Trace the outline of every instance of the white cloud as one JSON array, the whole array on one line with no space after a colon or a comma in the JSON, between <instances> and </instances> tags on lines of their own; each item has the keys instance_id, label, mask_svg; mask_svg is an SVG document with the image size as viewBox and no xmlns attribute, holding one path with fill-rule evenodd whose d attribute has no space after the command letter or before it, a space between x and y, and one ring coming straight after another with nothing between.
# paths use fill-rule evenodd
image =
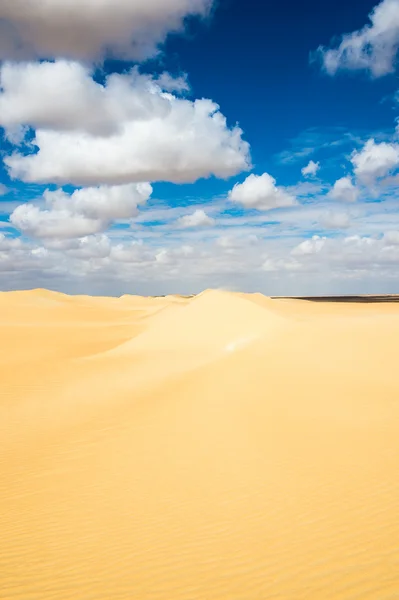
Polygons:
<instances>
[{"instance_id":1,"label":"white cloud","mask_svg":"<svg viewBox=\"0 0 399 600\"><path fill-rule=\"evenodd\" d=\"M291 254L294 256L308 255L317 254L322 250L326 243L327 239L326 237L322 237L315 235L310 239L302 242L292 250Z\"/></svg>"},{"instance_id":2,"label":"white cloud","mask_svg":"<svg viewBox=\"0 0 399 600\"><path fill-rule=\"evenodd\" d=\"M390 231L386 233L385 233L383 237L383 241L388 245L399 245L399 231Z\"/></svg>"},{"instance_id":3,"label":"white cloud","mask_svg":"<svg viewBox=\"0 0 399 600\"><path fill-rule=\"evenodd\" d=\"M333 199L338 201L349 202L356 202L359 197L360 193L357 187L353 184L352 180L348 175L336 181L332 189L329 193L329 196Z\"/></svg>"},{"instance_id":4,"label":"white cloud","mask_svg":"<svg viewBox=\"0 0 399 600\"><path fill-rule=\"evenodd\" d=\"M170 98L164 95L162 90L183 86L181 79L175 80L169 73L164 73L156 80L147 75L140 74L136 67L127 74L112 74L107 77L104 85L94 82L90 68L76 62L60 60L56 62L18 63L4 63L0 69L0 124L14 134L18 126L25 125L41 129L63 131L79 131L101 136L111 135L122 131L124 123L131 121L143 121L166 117L171 111Z\"/></svg>"},{"instance_id":5,"label":"white cloud","mask_svg":"<svg viewBox=\"0 0 399 600\"><path fill-rule=\"evenodd\" d=\"M262 266L262 270L271 273L275 272L280 274L285 271L301 271L302 267L301 263L295 260L289 259L267 258Z\"/></svg>"},{"instance_id":6,"label":"white cloud","mask_svg":"<svg viewBox=\"0 0 399 600\"><path fill-rule=\"evenodd\" d=\"M276 186L276 181L269 173L265 173L260 176L252 174L241 184L236 184L229 194L229 199L233 202L241 204L247 208L255 208L259 210L269 210L274 208L290 206L296 204L295 197L290 194L283 188Z\"/></svg>"},{"instance_id":7,"label":"white cloud","mask_svg":"<svg viewBox=\"0 0 399 600\"><path fill-rule=\"evenodd\" d=\"M119 243L112 247L111 254L111 259L118 263L135 264L145 268L150 263L154 261L154 252L144 246L141 241L135 241L131 242Z\"/></svg>"},{"instance_id":8,"label":"white cloud","mask_svg":"<svg viewBox=\"0 0 399 600\"><path fill-rule=\"evenodd\" d=\"M21 247L21 243L19 239L4 235L3 233L0 233L0 252L3 252L8 251L15 248L19 248Z\"/></svg>"},{"instance_id":9,"label":"white cloud","mask_svg":"<svg viewBox=\"0 0 399 600\"><path fill-rule=\"evenodd\" d=\"M102 222L98 219L92 219L79 214L74 214L67 210L43 210L31 204L23 204L16 208L10 217L10 221L12 225L24 233L33 237L62 239L65 238L86 236L100 231L104 228Z\"/></svg>"},{"instance_id":10,"label":"white cloud","mask_svg":"<svg viewBox=\"0 0 399 600\"><path fill-rule=\"evenodd\" d=\"M8 189L4 184L0 183L0 196L6 195L8 193Z\"/></svg>"},{"instance_id":11,"label":"white cloud","mask_svg":"<svg viewBox=\"0 0 399 600\"><path fill-rule=\"evenodd\" d=\"M213 0L103 0L96 2L89 0L36 0L28 2L24 0L13 0L0 3L0 58L18 58L29 57L52 58L63 57L87 60L98 59L107 52L114 56L136 60L155 54L158 45L164 41L168 33L183 30L185 17L192 15L206 16L211 6Z\"/></svg>"},{"instance_id":12,"label":"white cloud","mask_svg":"<svg viewBox=\"0 0 399 600\"><path fill-rule=\"evenodd\" d=\"M172 249L168 248L162 249L155 254L155 259L156 263L160 265L164 265L175 266L179 264L179 261L183 261L190 258L194 255L195 251L193 247L189 245L182 245Z\"/></svg>"},{"instance_id":13,"label":"white cloud","mask_svg":"<svg viewBox=\"0 0 399 600\"><path fill-rule=\"evenodd\" d=\"M399 258L399 246L390 231L383 236L381 230L372 236L362 235L328 238L317 236L305 240L299 236L278 238L261 236L256 239L248 233L248 227L229 231L229 238L206 237L191 239L191 234L181 230L181 236L165 236L159 240L147 243L124 235L121 231L85 236L79 239L60 239L46 238L39 243L0 236L0 280L2 289L21 287L45 286L75 293L134 293L151 294L199 292L206 287L233 287L245 291L260 291L275 295L298 295L375 292L376 280L381 291L394 291L398 281L397 266Z\"/></svg>"},{"instance_id":14,"label":"white cloud","mask_svg":"<svg viewBox=\"0 0 399 600\"><path fill-rule=\"evenodd\" d=\"M350 160L354 166L354 173L360 180L366 183L373 183L378 178L383 177L399 166L399 144L389 143L384 142L380 143L376 143L374 139L370 139L360 151L354 151Z\"/></svg>"},{"instance_id":15,"label":"white cloud","mask_svg":"<svg viewBox=\"0 0 399 600\"><path fill-rule=\"evenodd\" d=\"M192 101L163 92L158 82L134 69L130 74L109 76L103 87L93 81L88 70L77 63L60 62L32 65L5 65L2 72L3 92L0 96L0 122L6 127L29 125L37 128L33 144L38 147L38 153L26 155L18 152L4 159L12 177L30 182L84 185L119 184L149 180L153 181L192 182L202 177L216 176L226 178L250 167L249 146L242 138L242 131L237 127L230 129L217 104L207 99Z\"/></svg>"},{"instance_id":16,"label":"white cloud","mask_svg":"<svg viewBox=\"0 0 399 600\"><path fill-rule=\"evenodd\" d=\"M133 218L138 212L137 206L147 200L153 191L148 183L109 187L89 188L77 190L70 195L61 190L53 192L47 190L44 194L44 199L48 208L44 209L29 203L19 205L13 212L10 217L11 224L24 233L33 237L60 240L72 238L79 238L104 231L114 220Z\"/></svg>"},{"instance_id":17,"label":"white cloud","mask_svg":"<svg viewBox=\"0 0 399 600\"><path fill-rule=\"evenodd\" d=\"M216 244L219 248L223 248L228 254L233 254L238 251L242 252L243 249L247 249L251 247L256 246L259 242L258 236L252 233L247 234L244 227L244 235L235 229L232 233L225 235L219 236L216 240Z\"/></svg>"},{"instance_id":18,"label":"white cloud","mask_svg":"<svg viewBox=\"0 0 399 600\"><path fill-rule=\"evenodd\" d=\"M307 166L303 167L301 171L301 172L304 177L313 177L316 175L320 168L320 164L319 162L315 162L311 159Z\"/></svg>"},{"instance_id":19,"label":"white cloud","mask_svg":"<svg viewBox=\"0 0 399 600\"><path fill-rule=\"evenodd\" d=\"M85 188L74 191L71 196L60 190L53 192L47 190L44 194L44 198L53 210L69 210L74 213L81 214L89 218L102 220L109 223L115 220L132 218L138 214L138 205L143 204L148 200L152 193L152 186L148 183L140 183L138 184L129 184L118 186L103 186L96 188Z\"/></svg>"},{"instance_id":20,"label":"white cloud","mask_svg":"<svg viewBox=\"0 0 399 600\"><path fill-rule=\"evenodd\" d=\"M171 76L168 72L163 72L156 80L156 82L160 88L168 92L176 92L181 93L190 91L190 86L188 82L186 74L182 76L176 77Z\"/></svg>"},{"instance_id":21,"label":"white cloud","mask_svg":"<svg viewBox=\"0 0 399 600\"><path fill-rule=\"evenodd\" d=\"M370 15L371 25L367 25L357 31L342 36L342 40L338 47L333 49L319 48L319 52L322 57L325 70L333 76L339 69L356 70L362 69L370 71L375 78L394 72L396 59L399 43L399 0L384 0L376 6Z\"/></svg>"},{"instance_id":22,"label":"white cloud","mask_svg":"<svg viewBox=\"0 0 399 600\"><path fill-rule=\"evenodd\" d=\"M104 234L98 234L96 235L91 235L76 239L57 239L47 238L43 240L46 250L54 250L63 252L67 256L77 258L82 260L96 258L104 258L108 257L111 251L111 243L109 237Z\"/></svg>"},{"instance_id":23,"label":"white cloud","mask_svg":"<svg viewBox=\"0 0 399 600\"><path fill-rule=\"evenodd\" d=\"M215 220L207 215L205 211L201 209L197 209L195 212L189 215L185 215L181 217L177 220L177 225L182 228L188 228L202 226L211 226L215 225Z\"/></svg>"},{"instance_id":24,"label":"white cloud","mask_svg":"<svg viewBox=\"0 0 399 600\"><path fill-rule=\"evenodd\" d=\"M325 227L331 229L344 229L350 227L350 218L349 214L344 212L329 211L321 216L320 223Z\"/></svg>"},{"instance_id":25,"label":"white cloud","mask_svg":"<svg viewBox=\"0 0 399 600\"><path fill-rule=\"evenodd\" d=\"M352 235L344 238L328 239L321 238L308 240L309 244L304 242L291 252L301 264L303 272L316 273L327 273L335 282L343 282L347 278L357 282L369 278L369 291L375 293L375 280L383 277L390 279L397 278L395 271L399 255L399 245L387 244L385 236L381 239L358 235ZM353 294L359 286L356 282ZM337 289L337 283L335 283L333 289Z\"/></svg>"}]
</instances>

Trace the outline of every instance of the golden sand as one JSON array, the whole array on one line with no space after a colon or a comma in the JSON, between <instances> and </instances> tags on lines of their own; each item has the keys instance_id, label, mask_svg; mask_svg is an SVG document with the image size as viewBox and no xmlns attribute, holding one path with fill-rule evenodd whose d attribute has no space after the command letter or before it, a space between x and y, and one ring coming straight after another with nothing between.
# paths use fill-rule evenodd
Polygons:
<instances>
[{"instance_id":1,"label":"golden sand","mask_svg":"<svg viewBox=\"0 0 399 600\"><path fill-rule=\"evenodd\" d=\"M71 297L43 290L0 294L0 598L27 600L330 600L393 600L399 598L399 304L341 304L269 299L262 296L208 291L194 298L105 298Z\"/></svg>"}]
</instances>

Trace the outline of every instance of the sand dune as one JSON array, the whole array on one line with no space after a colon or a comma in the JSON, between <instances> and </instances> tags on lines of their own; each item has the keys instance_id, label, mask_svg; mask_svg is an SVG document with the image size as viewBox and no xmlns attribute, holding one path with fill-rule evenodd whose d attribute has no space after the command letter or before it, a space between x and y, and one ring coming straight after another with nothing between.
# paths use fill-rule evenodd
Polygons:
<instances>
[{"instance_id":1,"label":"sand dune","mask_svg":"<svg viewBox=\"0 0 399 600\"><path fill-rule=\"evenodd\" d=\"M248 295L209 290L196 297L141 298L137 297L107 298L71 297L44 290L0 294L0 598L28 600L128 600L326 600L331 599L392 600L399 597L399 375L398 370L399 304L318 304L297 300L271 300L258 294Z\"/></svg>"}]
</instances>

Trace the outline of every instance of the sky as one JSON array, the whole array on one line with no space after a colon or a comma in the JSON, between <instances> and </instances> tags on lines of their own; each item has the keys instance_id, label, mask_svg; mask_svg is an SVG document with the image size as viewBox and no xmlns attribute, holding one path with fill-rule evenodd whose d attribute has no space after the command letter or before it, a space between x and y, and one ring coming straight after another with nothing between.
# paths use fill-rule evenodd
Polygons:
<instances>
[{"instance_id":1,"label":"sky","mask_svg":"<svg viewBox=\"0 0 399 600\"><path fill-rule=\"evenodd\" d=\"M263 0L70 0L0 1L0 290L44 287L72 294L190 294L213 288L292 296L399 292L399 0Z\"/></svg>"}]
</instances>

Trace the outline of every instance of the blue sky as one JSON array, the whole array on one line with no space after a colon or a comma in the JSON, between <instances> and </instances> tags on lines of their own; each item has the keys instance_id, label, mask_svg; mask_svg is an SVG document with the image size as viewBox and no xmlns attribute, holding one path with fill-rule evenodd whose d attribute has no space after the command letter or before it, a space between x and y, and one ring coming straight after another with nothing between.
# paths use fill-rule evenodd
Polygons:
<instances>
[{"instance_id":1,"label":"blue sky","mask_svg":"<svg viewBox=\"0 0 399 600\"><path fill-rule=\"evenodd\" d=\"M23 0L15 0L11 9L0 8L2 26L0 112L1 137L0 194L0 289L44 287L72 293L141 294L194 293L211 286L270 294L398 293L399 235L398 187L399 149L397 126L399 89L397 65L399 38L399 0L351 0L286 2L246 0L157 0L149 6L144 0L110 0L92 14L89 1L39 2L27 11Z\"/></svg>"}]
</instances>

